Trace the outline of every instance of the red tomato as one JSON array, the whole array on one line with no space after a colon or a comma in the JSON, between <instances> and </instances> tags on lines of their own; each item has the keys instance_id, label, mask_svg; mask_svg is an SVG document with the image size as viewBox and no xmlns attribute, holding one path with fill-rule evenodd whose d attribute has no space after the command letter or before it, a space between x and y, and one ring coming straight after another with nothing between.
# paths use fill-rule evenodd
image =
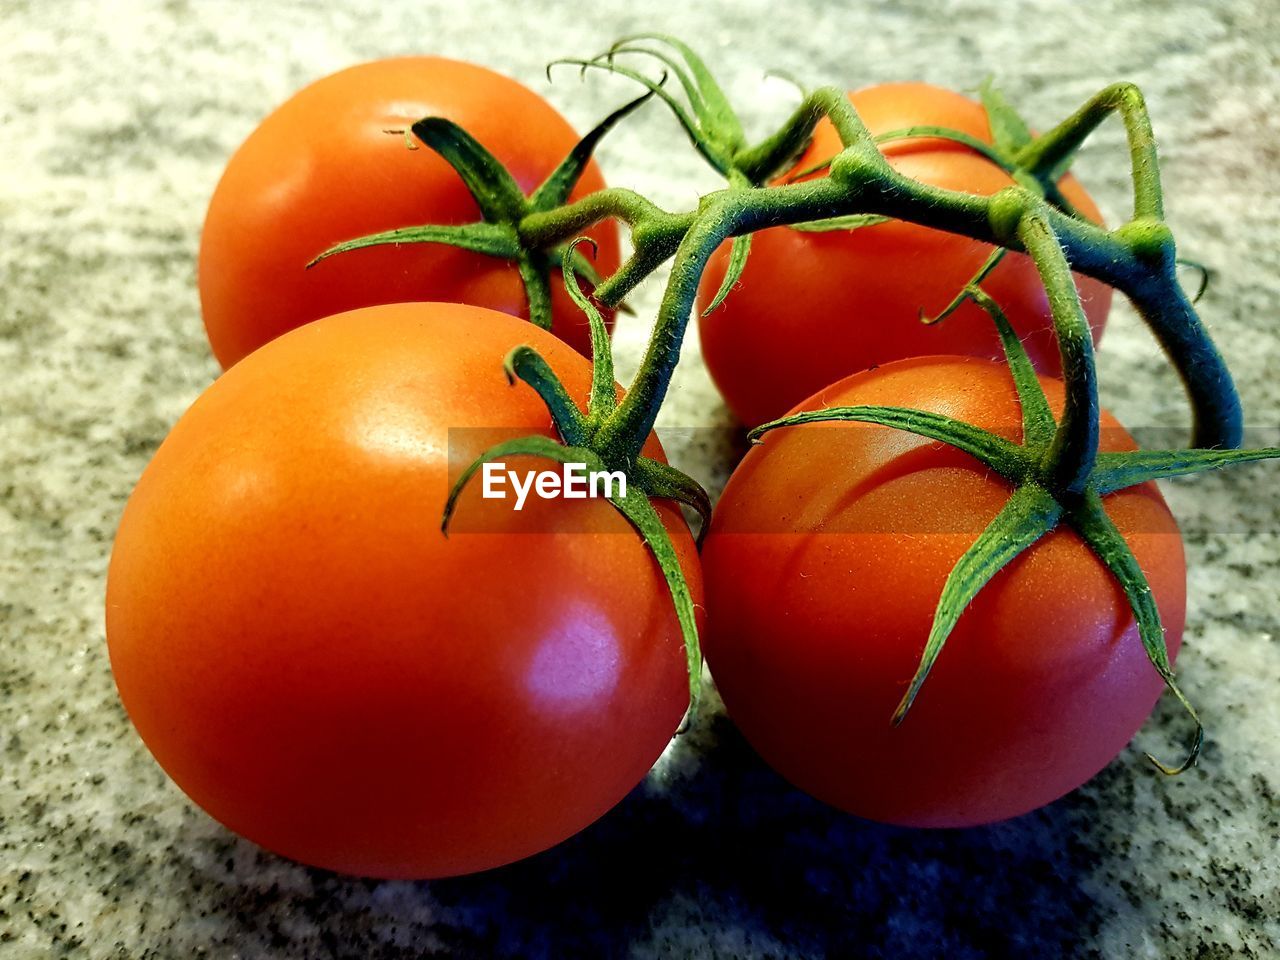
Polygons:
<instances>
[{"instance_id":1,"label":"red tomato","mask_svg":"<svg viewBox=\"0 0 1280 960\"><path fill-rule=\"evenodd\" d=\"M849 231L813 233L778 227L754 235L752 251L738 285L719 308L699 321L705 364L731 410L749 427L775 418L815 391L851 373L902 358L933 354L954 354L1001 358L1003 353L988 315L969 302L937 326L922 325L918 314L937 315L968 282L994 249L988 244L897 220ZM872 86L849 95L873 135L922 124L955 128L989 143L991 139L984 108L959 94L918 82ZM1053 376L1061 372L1046 296L1032 261L1023 254L1008 254L982 285L1003 307L1038 369ZM896 170L923 183L988 196L1013 183L999 167L962 145L936 138L891 142L881 149ZM1076 279L1095 338L1100 336L1112 300L1109 286L1077 274ZM833 127L824 121L794 169L799 172L832 157L841 147ZM728 262L727 247L715 253L704 274L698 300L699 312L707 306L722 282ZM1092 221L1102 222L1096 206L1072 176L1059 183L1064 194Z\"/></svg>"},{"instance_id":2,"label":"red tomato","mask_svg":"<svg viewBox=\"0 0 1280 960\"><path fill-rule=\"evenodd\" d=\"M121 520L109 571L106 623L112 666L124 706L157 761L192 799L229 828L285 856L343 872L384 877L439 877L489 868L545 849L597 819L639 782L671 738L688 700L685 652L667 586L643 542L605 500L529 500L518 513L508 501L482 500L480 477L463 493L450 539L439 531L450 476L493 440L483 426L553 435L547 410L529 386L508 386L500 364L509 348L526 342L538 348L575 396L587 396L590 365L554 336L507 316L459 304L400 304L360 310L307 326L262 349L218 379L180 420L140 479ZM658 503L686 569L695 600L702 598L696 550L678 509Z\"/></svg>"},{"instance_id":3,"label":"red tomato","mask_svg":"<svg viewBox=\"0 0 1280 960\"><path fill-rule=\"evenodd\" d=\"M917 666L945 580L955 563L1007 501L1011 488L997 474L952 447L886 427L841 423L779 429L745 456L719 501L702 555L709 617L704 652L729 713L762 757L793 784L836 807L877 821L916 826L968 826L1012 817L1050 802L1085 782L1121 751L1150 712L1162 689L1121 588L1075 533L1060 526L998 573L960 619L905 720L895 729L889 721ZM1020 432L1018 403L1006 366L972 358L934 357L904 360L850 377L810 398L802 408L877 403L940 412L1016 438ZM1150 483L1106 496L1106 507L1149 579L1175 654L1184 623L1185 567L1180 534L1157 488ZM1133 449L1133 441L1113 417L1103 414L1104 449ZM1043 381L1051 403L1060 412L1063 396L1060 381Z\"/></svg>"},{"instance_id":4,"label":"red tomato","mask_svg":"<svg viewBox=\"0 0 1280 960\"><path fill-rule=\"evenodd\" d=\"M478 66L434 57L408 57L358 65L310 84L266 118L232 157L210 203L200 247L199 284L205 324L214 353L225 368L285 331L331 314L383 303L431 300L468 303L527 317L527 300L516 268L512 262L441 245L382 246L346 252L305 271L305 263L338 242L394 228L425 224L461 224L479 220L479 210L459 175L431 149L408 150L403 139L384 131L408 127L425 116L443 116L462 126L505 164L526 194L532 191L558 166L579 139L571 127L546 101L516 81ZM554 332L584 354L589 352L589 326L567 296L557 272L552 279ZM607 223L587 232L599 245L595 266L607 276L619 262L617 227ZM574 198L606 186L593 162L578 183Z\"/></svg>"}]
</instances>

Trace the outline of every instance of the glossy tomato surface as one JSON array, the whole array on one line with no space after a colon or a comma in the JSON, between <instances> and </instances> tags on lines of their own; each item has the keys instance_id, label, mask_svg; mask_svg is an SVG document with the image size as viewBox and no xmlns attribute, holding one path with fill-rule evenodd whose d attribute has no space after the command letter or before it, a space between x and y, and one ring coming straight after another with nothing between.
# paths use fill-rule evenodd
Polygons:
<instances>
[{"instance_id":1,"label":"glossy tomato surface","mask_svg":"<svg viewBox=\"0 0 1280 960\"><path fill-rule=\"evenodd\" d=\"M778 227L755 235L751 254L739 283L719 308L700 320L700 338L707 368L734 414L750 427L777 417L809 395L849 374L905 357L939 354L1002 357L999 340L985 312L968 302L939 325L923 325L919 315L936 316L968 282L993 250L988 244L897 220L852 230L816 233ZM873 135L920 125L950 127L989 143L991 138L984 108L957 93L917 82L876 85L849 95ZM885 143L881 149L896 170L925 184L990 196L1014 182L996 165L965 146L933 137ZM1033 263L1023 254L1008 254L982 285L1003 306L1038 370L1055 376L1061 371L1046 298ZM1076 279L1096 341L1111 305L1111 289L1079 274ZM833 156L841 147L833 127L824 120L794 171L801 172ZM707 306L722 280L728 263L727 248L716 252L704 273L698 301L699 312ZM1070 174L1059 183L1064 194L1089 219L1101 223L1100 211Z\"/></svg>"},{"instance_id":2,"label":"glossy tomato surface","mask_svg":"<svg viewBox=\"0 0 1280 960\"><path fill-rule=\"evenodd\" d=\"M527 301L516 267L508 261L437 244L386 246L351 251L304 270L311 259L338 242L395 228L425 224L461 224L479 220L479 209L458 174L435 152L423 146L409 150L403 137L385 132L404 128L429 115L457 122L505 164L526 194L536 189L569 153L579 136L551 105L518 82L476 65L433 57L410 57L365 63L336 73L307 86L266 118L232 157L210 202L200 246L199 283L204 320L214 353L224 368L286 331L328 315L377 304L427 300L469 303L527 318ZM589 352L589 327L569 298L557 271L551 279L555 333L583 353ZM599 247L595 266L607 276L618 264L618 234L612 223L588 231ZM604 181L593 161L576 187L575 197L604 188Z\"/></svg>"},{"instance_id":3,"label":"glossy tomato surface","mask_svg":"<svg viewBox=\"0 0 1280 960\"><path fill-rule=\"evenodd\" d=\"M113 671L127 713L159 763L194 801L231 829L285 856L343 872L383 877L434 877L483 870L545 849L594 821L639 782L670 739L687 703L686 657L668 589L650 554L625 520L604 500L541 500L533 496L518 513L509 500L482 499L479 478L463 493L449 539L439 529L450 476L493 441L493 431L553 434L546 409L529 386L505 382L501 358L515 344L535 345L575 396L586 396L590 380L588 362L554 337L512 317L458 304L402 304L365 309L308 325L264 347L216 381L183 416L145 471L123 514L109 569L107 629ZM698 602L701 598L699 565L687 527L677 510L659 503Z\"/></svg>"},{"instance_id":4,"label":"glossy tomato surface","mask_svg":"<svg viewBox=\"0 0 1280 960\"><path fill-rule=\"evenodd\" d=\"M1012 817L1051 802L1088 780L1121 751L1148 716L1162 689L1121 588L1073 531L1060 526L998 573L962 616L903 723L894 728L889 721L918 664L945 580L955 563L1009 499L1010 488L999 476L952 447L885 427L840 422L783 428L766 435L735 470L718 505L702 552L708 609L705 655L731 717L765 760L793 784L836 807L877 821L914 826L970 826ZM846 379L804 402L803 408L864 404L892 405L939 412L1015 437L1020 433L1019 409L1007 367L986 360L940 357L903 360ZM1173 655L1178 650L1184 621L1185 569L1180 532L1154 484L1106 496L1106 509L1137 557L1153 588ZM1131 438L1113 418L1103 415L1104 449L1133 449ZM1043 381L1055 410L1062 408L1060 381Z\"/></svg>"}]
</instances>

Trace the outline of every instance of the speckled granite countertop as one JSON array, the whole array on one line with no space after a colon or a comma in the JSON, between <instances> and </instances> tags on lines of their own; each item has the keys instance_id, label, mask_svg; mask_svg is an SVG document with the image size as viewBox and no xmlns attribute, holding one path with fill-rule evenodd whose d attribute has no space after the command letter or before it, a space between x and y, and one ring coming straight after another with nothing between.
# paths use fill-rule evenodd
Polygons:
<instances>
[{"instance_id":1,"label":"speckled granite countertop","mask_svg":"<svg viewBox=\"0 0 1280 960\"><path fill-rule=\"evenodd\" d=\"M1218 270L1202 308L1238 378L1258 439L1274 442L1280 418L1280 208L1274 188L1280 165L1274 118L1280 113L1280 7L1272 0L1210 4L1117 0L1082 5L919 0L780 4L741 0L635 15L623 4L595 3L581 20L560 8L519 18L501 2L258 4L225 2L0 2L0 825L0 957L758 957L933 956L1280 957L1280 580L1280 486L1264 467L1167 489L1188 536L1191 595L1182 676L1211 729L1200 768L1173 781L1154 774L1132 747L1086 788L1036 814L986 829L935 834L876 827L836 813L790 789L758 761L711 700L696 734L678 741L648 780L603 821L546 855L484 875L435 883L371 883L298 867L238 840L193 807L165 778L132 731L114 693L103 637L102 590L112 532L129 489L168 427L215 374L199 319L193 267L203 209L226 157L264 113L308 80L362 59L401 52L434 52L481 61L541 88L545 60L595 51L621 32L658 26L697 40L742 103L754 98L769 119L781 116L793 91L761 76L764 66L847 85L911 77L971 88L990 70L1036 122L1051 123L1108 80L1133 78L1147 91L1163 146L1170 214L1185 251ZM1182 424L1185 409L1156 351L1127 308L1116 309L1103 356L1104 399L1127 423L1157 428ZM681 206L712 184L668 120L656 110L609 141L601 157L612 179ZM729 425L691 348L664 416L674 460L714 485L724 480ZM1127 199L1120 129L1107 127L1078 167L1113 221ZM624 87L563 77L548 94L582 129L628 92ZM1171 748L1181 728L1166 704L1139 737L1149 749ZM618 335L627 376L643 338L643 321L627 318ZM652 283L637 302L643 318L657 299ZM670 428L709 424L725 430L688 434Z\"/></svg>"}]
</instances>

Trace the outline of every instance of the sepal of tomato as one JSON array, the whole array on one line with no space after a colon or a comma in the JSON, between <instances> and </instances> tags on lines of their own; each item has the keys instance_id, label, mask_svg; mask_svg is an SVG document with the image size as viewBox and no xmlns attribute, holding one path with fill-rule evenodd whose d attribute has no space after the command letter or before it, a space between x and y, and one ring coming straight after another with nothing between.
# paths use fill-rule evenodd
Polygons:
<instances>
[{"instance_id":1,"label":"sepal of tomato","mask_svg":"<svg viewBox=\"0 0 1280 960\"><path fill-rule=\"evenodd\" d=\"M576 252L577 241L545 249L528 245L520 228L524 216L545 213L565 204L590 164L595 147L610 129L653 96L649 92L614 111L579 141L561 163L531 195L526 196L502 162L460 126L443 117L428 117L415 122L405 136L411 134L446 160L467 186L483 218L473 223L454 225L428 224L398 228L347 240L326 250L307 264L308 270L331 257L373 247L418 244L442 244L510 261L516 265L524 289L528 320L546 330L554 327L552 274L569 260L572 267L590 277L593 284L600 281L593 264Z\"/></svg>"},{"instance_id":2,"label":"sepal of tomato","mask_svg":"<svg viewBox=\"0 0 1280 960\"><path fill-rule=\"evenodd\" d=\"M200 246L199 283L204 322L215 354L224 368L286 331L328 315L377 304L429 300L468 303L528 318L529 307L519 262L443 244L383 245L352 251L307 271L306 264L342 241L421 224L458 227L480 220L481 211L468 185L444 157L429 149L409 149L402 136L389 134L429 117L450 121L488 149L524 195L534 194L581 143L570 126L545 100L515 81L476 65L432 57L407 57L361 64L311 83L266 118L231 158L210 203ZM547 290L555 334L585 354L591 337L585 320L565 294L555 271ZM599 248L596 267L607 275L619 262L617 227L602 223L588 232ZM596 163L586 161L569 196L579 198L606 186Z\"/></svg>"},{"instance_id":3,"label":"sepal of tomato","mask_svg":"<svg viewBox=\"0 0 1280 960\"><path fill-rule=\"evenodd\" d=\"M459 304L398 304L361 310L309 324L267 345L220 377L181 419L147 467L123 514L107 579L107 633L114 676L129 717L163 768L194 801L231 829L283 855L337 871L381 877L434 877L486 869L545 849L591 823L640 781L675 731L687 703L685 646L662 571L627 521L602 500L529 500L519 512L471 487L457 503L466 525L444 537L439 520L456 471L500 435L557 434L545 405L533 389L503 377L502 358L520 344L532 345L580 404L591 386L589 363L554 336L508 316ZM701 602L700 567L688 528L674 504L653 504L696 603ZM644 454L663 460L655 438Z\"/></svg>"},{"instance_id":4,"label":"sepal of tomato","mask_svg":"<svg viewBox=\"0 0 1280 960\"><path fill-rule=\"evenodd\" d=\"M564 59L552 63L578 66L583 71L594 68L629 78L644 87L668 106L692 143L717 172L732 180L742 178L735 161L747 142L743 126L724 92L702 59L684 42L672 35L642 32L621 37L600 55L586 59ZM657 63L663 70L661 79L655 80L619 62L619 57L637 57ZM687 102L687 107L665 86L668 75L673 75Z\"/></svg>"}]
</instances>

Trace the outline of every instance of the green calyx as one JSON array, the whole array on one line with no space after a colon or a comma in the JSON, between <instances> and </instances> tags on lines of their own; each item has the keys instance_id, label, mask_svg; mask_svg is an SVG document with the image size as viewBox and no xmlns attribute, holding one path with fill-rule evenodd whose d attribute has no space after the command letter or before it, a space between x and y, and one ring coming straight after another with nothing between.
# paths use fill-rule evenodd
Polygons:
<instances>
[{"instance_id":1,"label":"green calyx","mask_svg":"<svg viewBox=\"0 0 1280 960\"><path fill-rule=\"evenodd\" d=\"M749 435L756 444L772 430L818 422L857 422L879 424L947 443L973 456L1002 477L1014 488L1008 502L960 559L945 582L916 672L891 719L896 725L906 718L962 613L997 572L1062 523L1074 530L1122 587L1137 623L1140 638L1150 662L1195 723L1195 732L1186 759L1173 767L1148 756L1163 773L1176 774L1195 764L1204 732L1198 716L1178 685L1170 661L1159 612L1145 576L1123 536L1106 513L1104 497L1109 493L1158 479L1192 474L1234 464L1280 457L1280 449L1230 450L1194 449L1098 453L1097 434L1088 427L1089 411L1066 428L1084 440L1061 439L1074 385L1068 382L1068 406L1061 421L1054 417L1039 380L1018 337L997 303L978 286L967 289L966 295L989 313L996 325L1020 404L1022 443L1016 444L997 434L942 415L882 406L850 406L803 412L762 425ZM1081 444L1093 445L1081 461L1088 466L1079 473L1060 469L1062 453ZM1091 419L1096 423L1096 400Z\"/></svg>"},{"instance_id":2,"label":"green calyx","mask_svg":"<svg viewBox=\"0 0 1280 960\"><path fill-rule=\"evenodd\" d=\"M718 172L731 182L737 180L758 185L736 162L746 143L742 125L723 91L703 62L691 48L676 38L659 33L638 33L621 38L602 53L586 60L566 59L552 63L578 66L582 72L591 69L601 69L633 80L661 99L670 109L696 148ZM638 58L657 62L663 70L662 78L656 80L621 63L619 58ZM674 75L685 97L685 104L664 86L667 75Z\"/></svg>"},{"instance_id":3,"label":"green calyx","mask_svg":"<svg viewBox=\"0 0 1280 960\"><path fill-rule=\"evenodd\" d=\"M409 133L442 157L457 172L480 210L481 221L458 225L423 225L399 228L348 240L323 251L305 266L309 269L335 255L373 246L433 243L448 245L516 263L525 290L530 320L542 329L551 329L551 270L562 268L566 259L573 259L573 267L595 284L599 279L589 261L562 241L545 246L530 244L520 229L526 217L564 207L588 166L599 142L616 124L652 97L648 92L613 112L581 139L559 165L533 193L526 197L508 170L491 152L455 123L442 117L426 117L413 124Z\"/></svg>"},{"instance_id":4,"label":"green calyx","mask_svg":"<svg viewBox=\"0 0 1280 960\"><path fill-rule=\"evenodd\" d=\"M635 80L668 106L695 147L715 170L727 179L730 191L761 187L771 172L746 165L741 159L746 149L746 138L739 118L722 89L701 58L687 45L675 37L654 33L640 33L621 38L606 51L588 60L563 60L556 63L577 65L583 72L594 67ZM717 308L741 278L751 249L751 234L733 238L725 275L717 291L703 312L704 316ZM638 58L657 61L664 71L658 81L622 64L619 58ZM667 75L674 75L684 95L684 103L665 87ZM794 148L797 154L807 141L807 137Z\"/></svg>"},{"instance_id":5,"label":"green calyx","mask_svg":"<svg viewBox=\"0 0 1280 960\"><path fill-rule=\"evenodd\" d=\"M567 292L589 319L592 345L592 384L583 411L542 356L530 346L517 346L506 357L503 365L510 383L521 381L533 388L546 405L560 439L535 435L504 441L486 450L461 472L450 491L442 516L442 530L446 536L461 492L486 462L525 455L559 462L585 464L588 470L620 471L627 476L626 487L609 496L610 503L632 525L650 550L668 586L685 646L690 690L690 708L686 716L692 717L700 693L701 659L693 600L671 537L651 501L655 499L673 500L691 508L699 515L704 533L711 510L710 497L697 482L672 466L641 454L643 443L630 445L606 438L602 429L619 407L610 340L601 314L579 286L572 256L566 258L563 274ZM590 241L581 240L572 242L568 252L576 255L579 244Z\"/></svg>"}]
</instances>

